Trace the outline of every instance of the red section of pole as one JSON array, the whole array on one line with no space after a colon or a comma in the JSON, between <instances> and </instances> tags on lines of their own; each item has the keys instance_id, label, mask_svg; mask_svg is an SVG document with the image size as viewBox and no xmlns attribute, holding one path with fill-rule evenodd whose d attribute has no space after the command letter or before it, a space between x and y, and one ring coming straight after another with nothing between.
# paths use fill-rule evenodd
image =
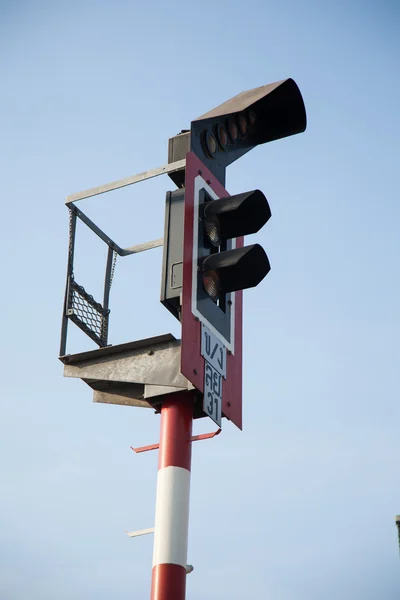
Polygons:
<instances>
[{"instance_id":1,"label":"red section of pole","mask_svg":"<svg viewBox=\"0 0 400 600\"><path fill-rule=\"evenodd\" d=\"M191 464L191 447L193 412L193 393L174 395L161 406L161 427L160 437L155 529L151 595L151 600L185 600L187 544L189 505L190 470Z\"/></svg>"},{"instance_id":2,"label":"red section of pole","mask_svg":"<svg viewBox=\"0 0 400 600\"><path fill-rule=\"evenodd\" d=\"M190 471L191 463L191 445L192 431L193 409L193 394L182 394L173 399L169 400L162 405L161 412L159 455L158 470L170 466L182 467Z\"/></svg>"},{"instance_id":3,"label":"red section of pole","mask_svg":"<svg viewBox=\"0 0 400 600\"><path fill-rule=\"evenodd\" d=\"M180 565L172 564L159 564L161 565L154 566L152 572L152 583L151 600L184 600L186 595L186 569Z\"/></svg>"}]
</instances>

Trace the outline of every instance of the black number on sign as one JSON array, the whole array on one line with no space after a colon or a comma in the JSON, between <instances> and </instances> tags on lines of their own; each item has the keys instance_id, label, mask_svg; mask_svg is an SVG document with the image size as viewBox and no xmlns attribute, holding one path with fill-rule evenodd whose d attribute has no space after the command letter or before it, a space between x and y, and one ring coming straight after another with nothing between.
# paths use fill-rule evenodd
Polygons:
<instances>
[{"instance_id":1,"label":"black number on sign","mask_svg":"<svg viewBox=\"0 0 400 600\"><path fill-rule=\"evenodd\" d=\"M207 396L210 400L209 401L209 405L208 403L207 410L209 415L213 415L213 396L211 392L208 392Z\"/></svg>"},{"instance_id":2,"label":"black number on sign","mask_svg":"<svg viewBox=\"0 0 400 600\"><path fill-rule=\"evenodd\" d=\"M221 369L223 369L223 350L221 346L220 349L220 358L216 359L218 360L218 363Z\"/></svg>"},{"instance_id":3,"label":"black number on sign","mask_svg":"<svg viewBox=\"0 0 400 600\"><path fill-rule=\"evenodd\" d=\"M206 362L205 382L206 387L211 388L213 387L212 382L213 384L213 370L210 364Z\"/></svg>"},{"instance_id":4,"label":"black number on sign","mask_svg":"<svg viewBox=\"0 0 400 600\"><path fill-rule=\"evenodd\" d=\"M208 356L210 355L211 349L211 338L209 334L205 331L204 330L205 342L205 351Z\"/></svg>"},{"instance_id":5,"label":"black number on sign","mask_svg":"<svg viewBox=\"0 0 400 600\"><path fill-rule=\"evenodd\" d=\"M209 400L208 406L207 407L207 411L210 416L211 416L215 414L216 419L218 416L218 398L214 397L212 393L208 391L207 397Z\"/></svg>"},{"instance_id":6,"label":"black number on sign","mask_svg":"<svg viewBox=\"0 0 400 600\"><path fill-rule=\"evenodd\" d=\"M213 380L212 387L214 394L216 394L219 398L221 395L221 381L222 377L221 376L218 372L214 371L213 376Z\"/></svg>"},{"instance_id":7,"label":"black number on sign","mask_svg":"<svg viewBox=\"0 0 400 600\"><path fill-rule=\"evenodd\" d=\"M213 359L216 352L218 348L218 343L216 343L214 347L213 351L211 355L211 359Z\"/></svg>"},{"instance_id":8,"label":"black number on sign","mask_svg":"<svg viewBox=\"0 0 400 600\"><path fill-rule=\"evenodd\" d=\"M221 408L219 403L222 398L222 376L205 360L205 370L204 393L204 409L212 419L219 421Z\"/></svg>"},{"instance_id":9,"label":"black number on sign","mask_svg":"<svg viewBox=\"0 0 400 600\"><path fill-rule=\"evenodd\" d=\"M217 419L218 415L218 399L214 397L215 412L215 416Z\"/></svg>"}]
</instances>

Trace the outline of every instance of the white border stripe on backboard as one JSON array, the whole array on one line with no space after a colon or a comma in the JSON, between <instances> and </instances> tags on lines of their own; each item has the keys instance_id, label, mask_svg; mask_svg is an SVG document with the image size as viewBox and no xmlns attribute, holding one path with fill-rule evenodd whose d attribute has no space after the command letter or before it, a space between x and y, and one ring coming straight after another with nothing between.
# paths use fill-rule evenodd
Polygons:
<instances>
[{"instance_id":1,"label":"white border stripe on backboard","mask_svg":"<svg viewBox=\"0 0 400 600\"><path fill-rule=\"evenodd\" d=\"M198 228L199 200L200 192L203 188L213 200L220 198L199 174L194 181L194 206L193 229L192 279L192 296L191 294L192 303L191 307L193 315L208 327L214 334L226 347L234 355L235 325L235 293L231 294L232 301L231 310L231 321L230 325L231 339L230 343L197 309L197 284L198 278L197 274L198 260ZM236 247L236 239L232 239L232 249Z\"/></svg>"}]
</instances>

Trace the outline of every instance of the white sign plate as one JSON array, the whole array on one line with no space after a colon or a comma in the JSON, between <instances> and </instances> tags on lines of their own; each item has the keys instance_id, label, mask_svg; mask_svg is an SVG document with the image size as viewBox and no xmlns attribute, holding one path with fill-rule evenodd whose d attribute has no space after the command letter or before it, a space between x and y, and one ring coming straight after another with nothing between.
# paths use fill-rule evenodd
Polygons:
<instances>
[{"instance_id":1,"label":"white sign plate","mask_svg":"<svg viewBox=\"0 0 400 600\"><path fill-rule=\"evenodd\" d=\"M201 337L201 354L209 364L210 363L215 370L226 379L226 346L219 340L217 336L213 333L202 323L201 330L202 330Z\"/></svg>"},{"instance_id":2,"label":"white sign plate","mask_svg":"<svg viewBox=\"0 0 400 600\"><path fill-rule=\"evenodd\" d=\"M203 411L221 428L222 406L222 376L206 359L205 364L204 391L203 404Z\"/></svg>"}]
</instances>

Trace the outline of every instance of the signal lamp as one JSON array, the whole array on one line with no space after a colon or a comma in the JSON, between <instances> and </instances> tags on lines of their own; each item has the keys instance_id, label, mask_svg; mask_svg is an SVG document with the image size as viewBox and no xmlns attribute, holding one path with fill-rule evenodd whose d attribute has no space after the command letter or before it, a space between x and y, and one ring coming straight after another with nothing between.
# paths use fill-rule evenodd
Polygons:
<instances>
[{"instance_id":1,"label":"signal lamp","mask_svg":"<svg viewBox=\"0 0 400 600\"><path fill-rule=\"evenodd\" d=\"M212 254L203 261L202 268L202 272L203 286L207 294L211 296L214 300L222 293L227 293L246 289L257 286L268 273L270 270L270 264L267 256L263 248L258 243L250 246L234 249L218 253Z\"/></svg>"},{"instance_id":2,"label":"signal lamp","mask_svg":"<svg viewBox=\"0 0 400 600\"><path fill-rule=\"evenodd\" d=\"M236 141L239 135L236 120L234 117L230 117L227 122L227 126L229 135L232 141Z\"/></svg>"},{"instance_id":3,"label":"signal lamp","mask_svg":"<svg viewBox=\"0 0 400 600\"><path fill-rule=\"evenodd\" d=\"M248 123L246 117L242 114L238 116L238 124L240 133L243 138L247 133L248 129Z\"/></svg>"},{"instance_id":4,"label":"signal lamp","mask_svg":"<svg viewBox=\"0 0 400 600\"><path fill-rule=\"evenodd\" d=\"M204 135L204 149L209 158L214 158L215 153L216 153L218 148L217 143L215 136L211 133L207 131Z\"/></svg>"},{"instance_id":5,"label":"signal lamp","mask_svg":"<svg viewBox=\"0 0 400 600\"><path fill-rule=\"evenodd\" d=\"M189 148L198 156L217 178L221 184L225 186L226 168L256 146L286 137L300 133L306 129L306 113L304 103L299 88L291 78L245 91L228 100L191 122L190 141ZM203 135L206 131L215 132L218 144L218 149L226 151L216 155L206 151L203 139ZM218 125L225 125L231 143L225 146L222 138L218 139ZM185 148L187 152L187 143Z\"/></svg>"},{"instance_id":6,"label":"signal lamp","mask_svg":"<svg viewBox=\"0 0 400 600\"><path fill-rule=\"evenodd\" d=\"M215 233L215 239L219 238L230 239L258 232L265 224L271 216L270 208L267 200L264 194L259 189L210 201L205 204L204 211L204 225L207 236L209 229L214 235L214 230L218 226L218 237ZM219 245L219 241L213 242L210 237L211 244L215 245Z\"/></svg>"},{"instance_id":7,"label":"signal lamp","mask_svg":"<svg viewBox=\"0 0 400 600\"><path fill-rule=\"evenodd\" d=\"M226 129L222 124L219 124L216 129L217 133L218 140L222 148L225 148L228 144L229 143L228 136Z\"/></svg>"},{"instance_id":8,"label":"signal lamp","mask_svg":"<svg viewBox=\"0 0 400 600\"><path fill-rule=\"evenodd\" d=\"M255 123L257 119L257 116L254 110L252 109L248 109L247 114L248 120L251 126L253 126Z\"/></svg>"},{"instance_id":9,"label":"signal lamp","mask_svg":"<svg viewBox=\"0 0 400 600\"><path fill-rule=\"evenodd\" d=\"M211 244L216 247L220 245L221 241L221 230L219 218L215 215L211 215L210 217L205 219L204 226L205 232Z\"/></svg>"},{"instance_id":10,"label":"signal lamp","mask_svg":"<svg viewBox=\"0 0 400 600\"><path fill-rule=\"evenodd\" d=\"M203 286L205 291L214 301L218 298L220 291L220 284L219 277L217 272L213 270L210 270L203 273L202 277L203 281Z\"/></svg>"}]
</instances>

